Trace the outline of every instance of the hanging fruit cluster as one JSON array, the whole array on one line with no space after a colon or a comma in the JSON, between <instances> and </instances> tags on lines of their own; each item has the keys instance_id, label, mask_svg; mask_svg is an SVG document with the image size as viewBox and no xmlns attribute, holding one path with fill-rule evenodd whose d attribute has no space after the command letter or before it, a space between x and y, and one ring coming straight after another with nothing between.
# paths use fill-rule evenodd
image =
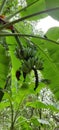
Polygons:
<instances>
[{"instance_id":1,"label":"hanging fruit cluster","mask_svg":"<svg viewBox=\"0 0 59 130\"><path fill-rule=\"evenodd\" d=\"M43 70L43 62L41 58L38 58L40 57L36 55L37 51L36 48L35 50L33 46L32 48L28 46L28 47L25 48L24 46L22 50L18 48L16 48L16 54L17 58L19 58L22 62L21 71L23 72L23 76L25 80L27 74L31 72L31 70L33 70L35 75L35 88L34 88L35 90L38 86L38 74L37 70ZM20 73L20 69L18 73L19 74ZM20 76L21 75L19 75L19 76ZM18 78L19 80L19 77Z\"/></svg>"}]
</instances>

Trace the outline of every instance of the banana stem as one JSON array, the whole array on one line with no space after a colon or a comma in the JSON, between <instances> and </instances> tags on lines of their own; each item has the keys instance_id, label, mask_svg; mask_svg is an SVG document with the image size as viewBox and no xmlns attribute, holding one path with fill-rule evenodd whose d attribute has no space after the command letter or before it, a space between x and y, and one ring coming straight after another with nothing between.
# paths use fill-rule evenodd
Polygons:
<instances>
[{"instance_id":1,"label":"banana stem","mask_svg":"<svg viewBox=\"0 0 59 130\"><path fill-rule=\"evenodd\" d=\"M21 50L23 50L23 47L20 41L18 36L14 36L17 42L20 47ZM15 30L13 29L10 31L13 33L15 33Z\"/></svg>"},{"instance_id":2,"label":"banana stem","mask_svg":"<svg viewBox=\"0 0 59 130\"><path fill-rule=\"evenodd\" d=\"M35 86L34 90L36 90L38 86L39 80L38 79L38 75L37 71L35 67L33 67L33 69L35 76Z\"/></svg>"}]
</instances>

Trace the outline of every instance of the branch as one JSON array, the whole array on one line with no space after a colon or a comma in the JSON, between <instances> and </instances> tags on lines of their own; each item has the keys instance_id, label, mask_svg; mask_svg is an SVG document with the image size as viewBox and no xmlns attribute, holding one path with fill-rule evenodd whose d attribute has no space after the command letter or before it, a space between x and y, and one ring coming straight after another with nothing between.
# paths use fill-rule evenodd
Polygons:
<instances>
[{"instance_id":1,"label":"branch","mask_svg":"<svg viewBox=\"0 0 59 130\"><path fill-rule=\"evenodd\" d=\"M30 37L42 39L56 44L59 45L59 43L58 43L55 41L51 40L47 38L43 38L38 36L32 35L28 35L17 33L12 34L10 33L8 34L7 32L7 36L14 36L17 35L21 37ZM46 57L50 62L51 63L52 62L48 55L47 55L41 47L37 44L37 46ZM6 36L6 33L5 35L3 34L1 35L0 36ZM54 66L54 72L55 70L56 66L52 65ZM11 34L12 35L10 35L10 34ZM36 44L35 45L36 47Z\"/></svg>"},{"instance_id":2,"label":"branch","mask_svg":"<svg viewBox=\"0 0 59 130\"><path fill-rule=\"evenodd\" d=\"M45 10L38 12L37 12L33 14L28 15L18 19L11 22L7 23L4 25L0 27L0 30L5 29L3 28L9 27L9 26L17 23L25 20L26 19L39 15L41 15L41 14L54 11L59 10L59 7L55 7L57 8L53 8Z\"/></svg>"},{"instance_id":3,"label":"branch","mask_svg":"<svg viewBox=\"0 0 59 130\"><path fill-rule=\"evenodd\" d=\"M24 37L28 37L32 38L30 37L41 39L46 41L51 42L55 44L59 45L59 43L53 40L43 37L32 35L25 34L15 33L14 34L10 33L0 33L0 36L17 36Z\"/></svg>"}]
</instances>

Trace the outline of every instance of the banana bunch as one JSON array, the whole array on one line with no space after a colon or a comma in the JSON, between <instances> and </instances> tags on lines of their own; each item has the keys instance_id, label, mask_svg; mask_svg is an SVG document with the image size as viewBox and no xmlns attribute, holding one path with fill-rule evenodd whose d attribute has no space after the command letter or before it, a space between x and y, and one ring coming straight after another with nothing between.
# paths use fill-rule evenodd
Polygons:
<instances>
[{"instance_id":1,"label":"banana bunch","mask_svg":"<svg viewBox=\"0 0 59 130\"><path fill-rule=\"evenodd\" d=\"M43 63L41 59L37 56L36 55L36 48L34 51L34 48L26 47L28 48L23 47L23 50L22 50L18 48L16 49L16 53L17 59L18 57L21 61L22 59L22 68L21 66L22 72L27 73L29 73L33 68L35 65L36 70L42 70L43 68Z\"/></svg>"},{"instance_id":2,"label":"banana bunch","mask_svg":"<svg viewBox=\"0 0 59 130\"><path fill-rule=\"evenodd\" d=\"M35 66L37 70L43 70L43 61L37 57L35 60Z\"/></svg>"},{"instance_id":3,"label":"banana bunch","mask_svg":"<svg viewBox=\"0 0 59 130\"><path fill-rule=\"evenodd\" d=\"M17 58L21 59L22 61L23 58L23 54L24 56L23 52L24 54L23 50L22 50L17 47L16 50L15 54Z\"/></svg>"},{"instance_id":4,"label":"banana bunch","mask_svg":"<svg viewBox=\"0 0 59 130\"><path fill-rule=\"evenodd\" d=\"M24 60L22 66L22 71L28 73L32 70L35 65L36 70L43 70L43 64L42 60L37 59L39 58L32 57L31 59L31 57L27 60L28 61Z\"/></svg>"},{"instance_id":5,"label":"banana bunch","mask_svg":"<svg viewBox=\"0 0 59 130\"><path fill-rule=\"evenodd\" d=\"M28 47L27 48L23 48L23 50L22 50L18 48L16 48L16 54L17 58L25 60L27 60L31 57L35 57L34 56L36 52L37 51L32 48Z\"/></svg>"},{"instance_id":6,"label":"banana bunch","mask_svg":"<svg viewBox=\"0 0 59 130\"><path fill-rule=\"evenodd\" d=\"M22 66L22 71L26 73L29 73L32 69L34 65L34 58L31 58L31 56L28 60L24 60Z\"/></svg>"},{"instance_id":7,"label":"banana bunch","mask_svg":"<svg viewBox=\"0 0 59 130\"><path fill-rule=\"evenodd\" d=\"M18 48L17 47L16 53L17 59L18 57L21 61L22 59L21 70L23 75L24 81L24 83L21 88L28 88L27 83L26 85L25 81L27 74L29 74L31 71L32 69L34 72L35 82L35 86L34 90L36 90L38 86L39 81L38 78L38 74L37 70L43 70L43 62L41 58L40 59L40 54L38 57L37 54L37 50L33 48L29 47L25 48L24 46L22 50ZM16 74L18 74L16 76L19 81L19 76L20 74L18 70Z\"/></svg>"}]
</instances>

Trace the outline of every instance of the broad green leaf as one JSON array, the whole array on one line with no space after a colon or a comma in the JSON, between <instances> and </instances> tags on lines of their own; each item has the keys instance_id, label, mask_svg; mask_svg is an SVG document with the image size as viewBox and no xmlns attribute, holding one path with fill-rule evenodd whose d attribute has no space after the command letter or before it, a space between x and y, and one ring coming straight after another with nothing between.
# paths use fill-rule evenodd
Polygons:
<instances>
[{"instance_id":1,"label":"broad green leaf","mask_svg":"<svg viewBox=\"0 0 59 130\"><path fill-rule=\"evenodd\" d=\"M58 90L56 89L59 89L59 73L57 68L53 62L54 61L49 62L48 60L45 60L44 65L44 69L42 73L43 73L44 77L45 78L49 80L50 80L50 85L49 83L50 88L55 95L57 99L58 97L59 99L59 96L57 94Z\"/></svg>"},{"instance_id":2,"label":"broad green leaf","mask_svg":"<svg viewBox=\"0 0 59 130\"><path fill-rule=\"evenodd\" d=\"M29 102L25 105L28 106L30 106L37 109L42 109L40 108L46 109L50 109L50 110L58 112L59 110L59 109L58 109L53 105L49 105L39 101L34 101L36 102Z\"/></svg>"},{"instance_id":3,"label":"broad green leaf","mask_svg":"<svg viewBox=\"0 0 59 130\"><path fill-rule=\"evenodd\" d=\"M50 46L47 42L45 45L45 46L48 50L48 52L50 56L51 57L53 62L54 62L58 69L59 71L59 45L57 45L55 44L50 44ZM57 41L58 43L59 44L59 28L57 27L53 28L52 28L47 31L46 35L49 39Z\"/></svg>"},{"instance_id":4,"label":"broad green leaf","mask_svg":"<svg viewBox=\"0 0 59 130\"><path fill-rule=\"evenodd\" d=\"M0 88L4 88L6 81L8 75L10 71L10 56L8 56L8 53L6 49L5 50L5 46L4 48L0 43Z\"/></svg>"},{"instance_id":5,"label":"broad green leaf","mask_svg":"<svg viewBox=\"0 0 59 130\"><path fill-rule=\"evenodd\" d=\"M16 40L12 37L7 37L6 40L7 43L9 48L11 58L12 66L12 67L14 71L14 74L17 72L15 71L19 69L21 64L19 59L16 58L15 50L17 46Z\"/></svg>"},{"instance_id":6,"label":"broad green leaf","mask_svg":"<svg viewBox=\"0 0 59 130\"><path fill-rule=\"evenodd\" d=\"M50 0L52 1L48 0L45 0L46 4L46 7L47 9L59 7L59 0ZM59 10L54 10L56 11L52 11L48 13L48 14L54 18L55 19L59 20Z\"/></svg>"},{"instance_id":7,"label":"broad green leaf","mask_svg":"<svg viewBox=\"0 0 59 130\"><path fill-rule=\"evenodd\" d=\"M58 93L57 95L59 88L59 71L57 70L59 70L55 63L54 61L53 63L53 60L49 54L48 47L49 49L49 45L51 48L51 44L53 49L54 45L52 42L48 42L46 39L46 41L44 40L40 40L35 38L35 43L33 37L32 40L34 43L38 48L38 52L39 58L41 56L43 60L43 64L44 68L42 72L43 75L46 80L47 78L50 82L49 86L53 93L55 94L56 98L59 98ZM56 45L57 49L59 46L57 45Z\"/></svg>"},{"instance_id":8,"label":"broad green leaf","mask_svg":"<svg viewBox=\"0 0 59 130\"><path fill-rule=\"evenodd\" d=\"M27 15L33 14L37 12L39 12L45 9L45 1L44 0L38 0L36 2L34 2L35 0L33 0L33 2L32 2L33 4L30 6L28 8L24 9L24 11L21 12L22 16L27 16ZM29 20L36 20L40 18L42 18L46 16L46 14L38 15L38 16L31 17ZM28 2L28 4L30 3L31 4L31 1L27 1ZM34 2L34 3L33 2Z\"/></svg>"},{"instance_id":9,"label":"broad green leaf","mask_svg":"<svg viewBox=\"0 0 59 130\"><path fill-rule=\"evenodd\" d=\"M49 38L49 39L57 41L59 45L59 27L53 27L49 29L46 34L47 38Z\"/></svg>"},{"instance_id":10,"label":"broad green leaf","mask_svg":"<svg viewBox=\"0 0 59 130\"><path fill-rule=\"evenodd\" d=\"M37 0L26 0L27 4L28 5L32 3L33 1L33 3L39 1Z\"/></svg>"}]
</instances>

